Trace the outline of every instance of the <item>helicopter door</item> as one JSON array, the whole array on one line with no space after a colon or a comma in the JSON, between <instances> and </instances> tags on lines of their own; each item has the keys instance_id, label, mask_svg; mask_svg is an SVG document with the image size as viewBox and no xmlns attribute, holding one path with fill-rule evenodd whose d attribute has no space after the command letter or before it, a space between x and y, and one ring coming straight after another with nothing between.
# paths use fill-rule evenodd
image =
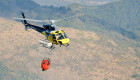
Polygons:
<instances>
[{"instance_id":1,"label":"helicopter door","mask_svg":"<svg viewBox=\"0 0 140 80\"><path fill-rule=\"evenodd\" d=\"M52 34L52 43L57 43L55 34Z\"/></svg>"}]
</instances>

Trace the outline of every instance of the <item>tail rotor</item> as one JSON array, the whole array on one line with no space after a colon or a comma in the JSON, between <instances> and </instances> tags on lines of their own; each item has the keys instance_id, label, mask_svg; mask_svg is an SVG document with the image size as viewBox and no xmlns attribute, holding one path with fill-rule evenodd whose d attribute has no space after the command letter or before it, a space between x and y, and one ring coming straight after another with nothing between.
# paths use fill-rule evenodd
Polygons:
<instances>
[{"instance_id":1,"label":"tail rotor","mask_svg":"<svg viewBox=\"0 0 140 80\"><path fill-rule=\"evenodd\" d=\"M25 19L24 13L22 11L22 17ZM27 24L27 21L25 20L22 21L22 20L21 21L25 23L23 24Z\"/></svg>"},{"instance_id":2,"label":"tail rotor","mask_svg":"<svg viewBox=\"0 0 140 80\"><path fill-rule=\"evenodd\" d=\"M24 20L21 20L21 21L25 26L25 27L26 32L28 28L29 30L29 26L26 20L25 19L25 16L23 12L21 12L22 16L22 17Z\"/></svg>"}]
</instances>

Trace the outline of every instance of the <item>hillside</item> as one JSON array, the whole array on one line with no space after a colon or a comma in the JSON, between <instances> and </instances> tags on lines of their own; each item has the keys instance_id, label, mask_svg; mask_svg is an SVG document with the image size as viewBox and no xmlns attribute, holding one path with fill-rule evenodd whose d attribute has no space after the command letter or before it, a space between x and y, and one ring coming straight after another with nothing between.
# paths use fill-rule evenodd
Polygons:
<instances>
[{"instance_id":1,"label":"hillside","mask_svg":"<svg viewBox=\"0 0 140 80\"><path fill-rule=\"evenodd\" d=\"M93 7L89 6L85 6L78 4L72 4L67 6L70 7L75 14L79 14L81 15L76 18L75 18L68 20L61 22L63 23L58 23L58 25L63 26L67 26L71 27L71 26L78 29L85 30L95 31L98 32L103 33L107 31L109 32L111 31L116 32L128 38L138 41L140 41L140 22L139 24L140 18L140 4L139 6L140 1L138 0L119 0L121 1L112 2L101 6Z\"/></svg>"},{"instance_id":2,"label":"hillside","mask_svg":"<svg viewBox=\"0 0 140 80\"><path fill-rule=\"evenodd\" d=\"M111 2L116 1L118 0L32 0L41 5L45 5L50 6L50 5L57 6L64 6L69 5L73 3L77 3L90 6L95 6L99 5L97 6L105 4Z\"/></svg>"},{"instance_id":3,"label":"hillside","mask_svg":"<svg viewBox=\"0 0 140 80\"><path fill-rule=\"evenodd\" d=\"M107 33L101 34L95 32L73 29L75 28L68 28L60 27L65 30L67 34L70 38L70 46L68 47L62 47L56 46L56 49L52 51L46 48L42 47L43 46L38 43L38 40L46 38L42 35L38 33L33 30L26 31L24 30L24 26L20 23L13 21L1 18L0 19L0 53L0 79L3 80L33 80L31 79L38 80L57 80L91 80L95 79L96 80L139 80L140 76L140 57L139 59L137 55L138 53L139 55L140 51L139 43L133 40L127 38L117 33L111 32L108 35ZM47 71L42 72L41 69L41 62L44 57L49 57L51 60L51 68Z\"/></svg>"},{"instance_id":4,"label":"hillside","mask_svg":"<svg viewBox=\"0 0 140 80\"><path fill-rule=\"evenodd\" d=\"M27 18L38 19L44 20L47 19L61 19L70 16L75 15L79 15L80 13L80 16L67 20L64 21L60 23L56 23L60 26L64 26L71 27L83 30L88 30L92 31L101 32L103 33L107 31L111 31L116 32L124 36L137 41L140 41L140 13L140 1L138 0L121 0L114 2L113 2L100 6L92 7L94 6L87 6L79 4L73 4L66 6L57 7L51 6L41 6L31 0L24 0L24 5L22 0L10 0L2 1L4 0L0 1L0 9L1 11L0 16L5 18L20 17L21 13L21 11L25 12ZM80 2L81 0L77 1ZM89 0L90 3L91 0ZM102 1L104 0L99 0Z\"/></svg>"},{"instance_id":5,"label":"hillside","mask_svg":"<svg viewBox=\"0 0 140 80\"><path fill-rule=\"evenodd\" d=\"M138 0L119 0L121 1L114 2L104 5L98 7L93 9L88 10L88 11L89 12L85 11L86 16L91 18L92 22L100 25L102 29L110 31L115 31L122 34L122 35L135 40L140 41L140 21L139 23L140 19L140 13L139 15L140 11L140 1ZM84 19L89 19L85 17L84 17Z\"/></svg>"},{"instance_id":6,"label":"hillside","mask_svg":"<svg viewBox=\"0 0 140 80\"><path fill-rule=\"evenodd\" d=\"M30 0L24 0L24 2L20 0L1 0L0 3L0 9L1 11L0 16L3 17L10 18L17 15L17 12L24 10L28 10L33 9L36 7L40 7L38 4Z\"/></svg>"},{"instance_id":7,"label":"hillside","mask_svg":"<svg viewBox=\"0 0 140 80\"><path fill-rule=\"evenodd\" d=\"M23 0L25 1L19 0L4 0L6 1L1 0L0 3L0 8L1 14L0 12L0 17L8 18L12 19L13 17L17 17L18 15L18 18L20 14L21 16L21 12L25 12L27 15L28 13L27 17L30 16L31 18L40 19L47 19L61 17L64 15L64 16L72 14L70 13L71 11L71 9L67 7L63 6L58 7L50 6L41 6L33 1L31 0Z\"/></svg>"}]
</instances>

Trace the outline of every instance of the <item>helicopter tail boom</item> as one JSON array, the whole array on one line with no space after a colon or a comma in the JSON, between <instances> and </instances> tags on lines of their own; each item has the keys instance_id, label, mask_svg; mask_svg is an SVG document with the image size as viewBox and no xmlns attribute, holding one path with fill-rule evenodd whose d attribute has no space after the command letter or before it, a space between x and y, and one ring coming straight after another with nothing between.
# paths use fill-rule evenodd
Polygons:
<instances>
[{"instance_id":1,"label":"helicopter tail boom","mask_svg":"<svg viewBox=\"0 0 140 80\"><path fill-rule=\"evenodd\" d=\"M28 24L26 19L25 21L25 16L23 12L22 13L21 11L23 20L20 21L25 25L25 30L28 31L26 30L30 29L29 22Z\"/></svg>"},{"instance_id":2,"label":"helicopter tail boom","mask_svg":"<svg viewBox=\"0 0 140 80\"><path fill-rule=\"evenodd\" d=\"M27 24L27 21L25 20L23 20L24 24ZM23 11L22 13L22 17L25 18Z\"/></svg>"}]
</instances>

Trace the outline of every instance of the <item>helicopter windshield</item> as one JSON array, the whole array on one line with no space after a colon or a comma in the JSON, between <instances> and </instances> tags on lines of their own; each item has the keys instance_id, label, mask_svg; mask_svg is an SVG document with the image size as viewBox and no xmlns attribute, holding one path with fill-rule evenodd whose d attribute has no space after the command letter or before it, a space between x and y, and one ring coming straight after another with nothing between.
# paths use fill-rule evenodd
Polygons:
<instances>
[{"instance_id":1,"label":"helicopter windshield","mask_svg":"<svg viewBox=\"0 0 140 80\"><path fill-rule=\"evenodd\" d=\"M64 32L63 35L64 33L65 38L68 38L67 34Z\"/></svg>"},{"instance_id":2,"label":"helicopter windshield","mask_svg":"<svg viewBox=\"0 0 140 80\"><path fill-rule=\"evenodd\" d=\"M58 35L57 33L57 38L58 40L63 39L65 38L63 36L60 32Z\"/></svg>"}]
</instances>

